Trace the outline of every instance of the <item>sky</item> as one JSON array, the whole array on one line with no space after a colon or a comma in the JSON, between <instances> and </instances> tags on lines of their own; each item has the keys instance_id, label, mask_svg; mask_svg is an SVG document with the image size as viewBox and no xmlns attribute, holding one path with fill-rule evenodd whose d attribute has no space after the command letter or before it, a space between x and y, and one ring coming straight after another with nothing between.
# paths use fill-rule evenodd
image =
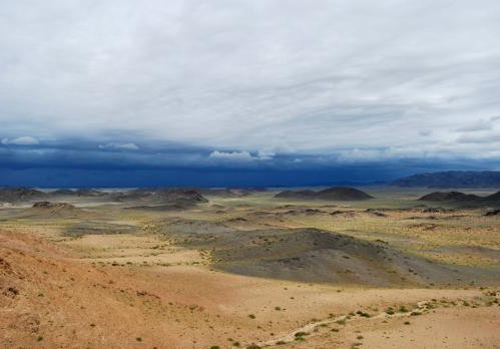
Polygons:
<instances>
[{"instance_id":1,"label":"sky","mask_svg":"<svg viewBox=\"0 0 500 349\"><path fill-rule=\"evenodd\" d=\"M0 185L56 186L146 186L150 185L241 186L293 186L383 182L414 173L444 170L500 169L500 2L495 0L334 0L171 0L167 1L95 0L8 1L0 7Z\"/></svg>"}]
</instances>

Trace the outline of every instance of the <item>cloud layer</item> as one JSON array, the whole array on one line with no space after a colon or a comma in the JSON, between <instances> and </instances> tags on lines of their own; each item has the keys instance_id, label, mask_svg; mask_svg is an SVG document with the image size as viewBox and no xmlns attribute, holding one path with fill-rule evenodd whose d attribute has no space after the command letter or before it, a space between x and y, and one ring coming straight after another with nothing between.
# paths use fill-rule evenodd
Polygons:
<instances>
[{"instance_id":1,"label":"cloud layer","mask_svg":"<svg viewBox=\"0 0 500 349\"><path fill-rule=\"evenodd\" d=\"M5 138L1 140L1 144L6 145L35 145L39 144L39 140L35 138L30 136L21 136L23 137L12 138L14 139Z\"/></svg>"},{"instance_id":2,"label":"cloud layer","mask_svg":"<svg viewBox=\"0 0 500 349\"><path fill-rule=\"evenodd\" d=\"M211 1L183 0L138 2L130 0L37 2L22 0L3 4L0 13L0 82L1 161L31 150L30 157L74 153L76 140L93 146L92 154L97 160L109 155L126 157L127 161L182 164L200 163L209 165L233 162L251 166L304 166L412 159L427 160L484 159L492 163L500 158L500 97L500 45L499 2L492 0L421 0L388 0L376 2L365 0L321 0L310 2L299 0L217 0ZM175 144L203 150L193 156L191 150L162 158L163 144ZM86 149L78 159L89 156Z\"/></svg>"}]
</instances>

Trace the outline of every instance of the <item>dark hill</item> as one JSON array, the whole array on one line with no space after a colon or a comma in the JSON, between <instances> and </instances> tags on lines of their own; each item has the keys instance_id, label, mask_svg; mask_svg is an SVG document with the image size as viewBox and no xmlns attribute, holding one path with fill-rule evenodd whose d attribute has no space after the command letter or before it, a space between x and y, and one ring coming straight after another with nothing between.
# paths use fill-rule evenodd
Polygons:
<instances>
[{"instance_id":1,"label":"dark hill","mask_svg":"<svg viewBox=\"0 0 500 349\"><path fill-rule=\"evenodd\" d=\"M337 200L342 201L347 200L345 201L354 200L365 200L373 198L373 197L362 191L352 188L337 187L339 188L330 188L317 192L315 195L316 198L324 200Z\"/></svg>"},{"instance_id":2,"label":"dark hill","mask_svg":"<svg viewBox=\"0 0 500 349\"><path fill-rule=\"evenodd\" d=\"M497 192L484 198L485 201L492 202L500 202L500 191L498 192Z\"/></svg>"},{"instance_id":3,"label":"dark hill","mask_svg":"<svg viewBox=\"0 0 500 349\"><path fill-rule=\"evenodd\" d=\"M71 204L67 203L54 203L46 201L41 201L43 202L37 202L33 204L32 208L46 210L68 210L75 209L75 206Z\"/></svg>"},{"instance_id":4,"label":"dark hill","mask_svg":"<svg viewBox=\"0 0 500 349\"><path fill-rule=\"evenodd\" d=\"M476 201L481 199L481 197L474 195L470 194L466 194L459 192L454 191L450 192L435 192L425 195L418 200L420 201L443 202L467 202Z\"/></svg>"},{"instance_id":5,"label":"dark hill","mask_svg":"<svg viewBox=\"0 0 500 349\"><path fill-rule=\"evenodd\" d=\"M289 190L285 190L275 195L275 198L294 199L310 199L314 198L315 192L311 190L303 190L297 191Z\"/></svg>"},{"instance_id":6,"label":"dark hill","mask_svg":"<svg viewBox=\"0 0 500 349\"><path fill-rule=\"evenodd\" d=\"M50 194L54 196L75 196L79 194L76 191L68 189L61 189L51 192Z\"/></svg>"},{"instance_id":7,"label":"dark hill","mask_svg":"<svg viewBox=\"0 0 500 349\"><path fill-rule=\"evenodd\" d=\"M418 187L441 188L491 188L500 187L500 171L449 171L447 172L440 172L419 174L399 179L392 182L392 185L402 187Z\"/></svg>"},{"instance_id":8,"label":"dark hill","mask_svg":"<svg viewBox=\"0 0 500 349\"><path fill-rule=\"evenodd\" d=\"M231 198L243 197L251 195L254 191L247 189L225 188L199 188L201 189L196 189L196 191L203 195L220 197Z\"/></svg>"},{"instance_id":9,"label":"dark hill","mask_svg":"<svg viewBox=\"0 0 500 349\"><path fill-rule=\"evenodd\" d=\"M106 195L108 194L101 191L93 189L78 189L77 191L76 189L76 194L81 197L101 197Z\"/></svg>"},{"instance_id":10,"label":"dark hill","mask_svg":"<svg viewBox=\"0 0 500 349\"><path fill-rule=\"evenodd\" d=\"M123 192L113 194L113 199L120 202L133 203L140 205L135 208L144 209L151 209L164 211L169 210L187 209L193 207L199 204L208 202L208 200L197 191L192 189L172 188L155 188L153 189L139 189Z\"/></svg>"},{"instance_id":11,"label":"dark hill","mask_svg":"<svg viewBox=\"0 0 500 349\"><path fill-rule=\"evenodd\" d=\"M0 188L0 202L14 203L21 202L26 202L39 199L46 197L46 193L34 189L22 187L16 188Z\"/></svg>"},{"instance_id":12,"label":"dark hill","mask_svg":"<svg viewBox=\"0 0 500 349\"><path fill-rule=\"evenodd\" d=\"M283 191L275 195L275 198L290 199L315 200L349 201L354 201L371 199L373 197L362 191L353 188L343 187L332 187L319 191L305 190L297 191L289 190Z\"/></svg>"},{"instance_id":13,"label":"dark hill","mask_svg":"<svg viewBox=\"0 0 500 349\"><path fill-rule=\"evenodd\" d=\"M84 219L88 218L88 212L82 210L69 203L41 201L33 204L32 208L25 212L28 214L23 217L29 218L46 219L50 217L69 218L77 218Z\"/></svg>"},{"instance_id":14,"label":"dark hill","mask_svg":"<svg viewBox=\"0 0 500 349\"><path fill-rule=\"evenodd\" d=\"M464 204L470 207L489 207L491 206L496 207L500 207L500 191L488 196L479 196L471 194L465 194L460 192L453 191L449 192L435 192L425 195L418 200L423 201L441 203L447 203Z\"/></svg>"}]
</instances>

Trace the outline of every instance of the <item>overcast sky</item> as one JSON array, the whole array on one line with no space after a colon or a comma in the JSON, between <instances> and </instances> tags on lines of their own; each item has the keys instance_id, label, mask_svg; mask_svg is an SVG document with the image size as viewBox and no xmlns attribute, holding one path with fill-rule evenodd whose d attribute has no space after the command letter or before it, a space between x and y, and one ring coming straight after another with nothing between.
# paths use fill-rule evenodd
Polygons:
<instances>
[{"instance_id":1,"label":"overcast sky","mask_svg":"<svg viewBox=\"0 0 500 349\"><path fill-rule=\"evenodd\" d=\"M382 1L360 0L184 0L112 1L73 0L29 1L6 1L0 8L0 161L6 167L70 164L87 168L100 163L168 167L217 166L253 168L331 166L409 161L457 164L478 161L488 168L495 168L500 156L500 3L496 0L386 0Z\"/></svg>"}]
</instances>

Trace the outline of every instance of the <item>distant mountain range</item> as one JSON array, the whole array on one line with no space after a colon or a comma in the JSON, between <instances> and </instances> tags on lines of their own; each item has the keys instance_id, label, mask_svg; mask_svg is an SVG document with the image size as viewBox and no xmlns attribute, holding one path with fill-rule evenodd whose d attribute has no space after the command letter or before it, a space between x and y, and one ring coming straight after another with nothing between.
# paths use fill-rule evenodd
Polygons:
<instances>
[{"instance_id":1,"label":"distant mountain range","mask_svg":"<svg viewBox=\"0 0 500 349\"><path fill-rule=\"evenodd\" d=\"M500 188L500 171L448 171L446 172L427 173L414 175L396 180L391 185L402 187L417 187L440 188Z\"/></svg>"}]
</instances>

